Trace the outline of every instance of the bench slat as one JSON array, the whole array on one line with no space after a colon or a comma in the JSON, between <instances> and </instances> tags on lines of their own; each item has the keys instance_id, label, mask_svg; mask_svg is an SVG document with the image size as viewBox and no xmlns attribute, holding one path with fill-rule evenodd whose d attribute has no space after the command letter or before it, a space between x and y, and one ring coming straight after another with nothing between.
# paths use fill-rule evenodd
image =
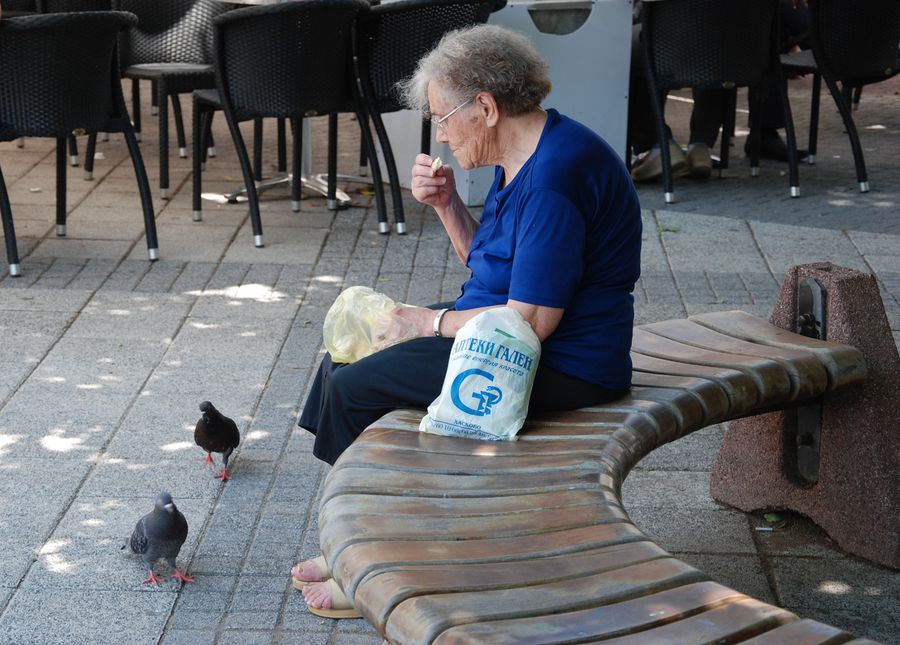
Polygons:
<instances>
[{"instance_id":1,"label":"bench slat","mask_svg":"<svg viewBox=\"0 0 900 645\"><path fill-rule=\"evenodd\" d=\"M393 421L390 428L381 427L380 422L366 430L354 444L354 446L376 445L388 447L394 450L407 450L415 452L440 454L485 455L508 457L526 456L540 454L548 455L567 454L574 451L579 452L587 449L583 440L569 441L562 439L540 445L533 442L509 441L489 442L421 433L418 430L420 418L424 415L424 411L404 411L415 415L415 422L406 424L403 429L399 429L399 424ZM607 440L607 436L597 436L596 447L599 451ZM621 424L610 423L607 430L611 432Z\"/></svg>"},{"instance_id":2,"label":"bench slat","mask_svg":"<svg viewBox=\"0 0 900 645\"><path fill-rule=\"evenodd\" d=\"M376 514L377 508L368 514L341 515L330 519L320 526L320 536L328 539L333 535L354 536L354 540L382 541L395 540L464 540L511 537L558 531L605 523L614 523L628 520L627 514L616 505L603 504L590 508L582 508L575 514L569 509L540 509L535 511L460 518L425 516L395 516Z\"/></svg>"},{"instance_id":3,"label":"bench slat","mask_svg":"<svg viewBox=\"0 0 900 645\"><path fill-rule=\"evenodd\" d=\"M438 636L435 643L442 645L461 643L490 643L494 645L516 645L526 642L532 645L547 645L565 642L583 642L589 638L609 637L662 625L747 596L713 582L698 582L603 607L520 619L469 624L451 628Z\"/></svg>"},{"instance_id":4,"label":"bench slat","mask_svg":"<svg viewBox=\"0 0 900 645\"><path fill-rule=\"evenodd\" d=\"M713 381L727 394L729 407L722 419L743 415L754 408L762 396L754 380L744 372L726 367L717 367L689 364L632 352L631 357L634 371L666 375L687 377Z\"/></svg>"},{"instance_id":5,"label":"bench slat","mask_svg":"<svg viewBox=\"0 0 900 645\"><path fill-rule=\"evenodd\" d=\"M837 628L809 619L802 619L784 625L760 635L744 641L742 645L837 645L852 639L851 635Z\"/></svg>"},{"instance_id":6,"label":"bench slat","mask_svg":"<svg viewBox=\"0 0 900 645\"><path fill-rule=\"evenodd\" d=\"M336 565L332 568L336 576L347 581L347 589L352 596L361 578L376 572L400 565L433 563L438 564L527 561L601 548L615 544L648 540L631 522L609 523L534 535L461 541L439 541L431 542L400 540L381 542L356 541L350 544L335 545Z\"/></svg>"},{"instance_id":7,"label":"bench slat","mask_svg":"<svg viewBox=\"0 0 900 645\"><path fill-rule=\"evenodd\" d=\"M383 620L397 605L414 596L448 594L476 594L506 590L515 591L532 586L558 584L570 581L576 583L588 577L610 574L627 567L663 560L667 562L672 559L661 548L649 541L644 541L611 546L602 549L531 561L442 565L392 568L366 577L356 588L356 597Z\"/></svg>"},{"instance_id":8,"label":"bench slat","mask_svg":"<svg viewBox=\"0 0 900 645\"><path fill-rule=\"evenodd\" d=\"M394 450L390 448L364 444L351 455L341 461L340 468L353 468L389 469L395 472L414 473L426 473L474 476L513 473L523 474L558 471L597 470L598 457L603 446L598 446L595 457L585 450L553 455L518 455L508 456L436 453Z\"/></svg>"},{"instance_id":9,"label":"bench slat","mask_svg":"<svg viewBox=\"0 0 900 645\"><path fill-rule=\"evenodd\" d=\"M407 496L397 497L363 494L347 495L342 497L340 507L336 509L327 508L322 511L321 517L326 521L340 515L370 512L374 507L387 515L406 515L464 517L476 517L500 513L513 513L545 508L562 508L571 509L583 506L593 506L603 503L604 499L597 491L577 489L576 490L527 495L477 498L444 498Z\"/></svg>"},{"instance_id":10,"label":"bench slat","mask_svg":"<svg viewBox=\"0 0 900 645\"><path fill-rule=\"evenodd\" d=\"M791 400L791 379L781 364L770 359L732 354L704 349L667 339L639 328L634 328L632 352L670 360L676 360L683 363L716 367L725 367L743 372L753 380L761 397L755 404L762 406L775 404Z\"/></svg>"},{"instance_id":11,"label":"bench slat","mask_svg":"<svg viewBox=\"0 0 900 645\"><path fill-rule=\"evenodd\" d=\"M704 415L707 423L713 423L717 420L727 418L729 410L729 403L728 396L719 384L711 380L634 371L632 375L632 381L633 387L654 387L680 389L685 391L696 397L704 408Z\"/></svg>"},{"instance_id":12,"label":"bench slat","mask_svg":"<svg viewBox=\"0 0 900 645\"><path fill-rule=\"evenodd\" d=\"M797 616L787 611L748 597L712 609L663 626L641 632L634 636L623 636L603 641L611 645L634 645L635 636L639 638L642 645L670 645L675 642L681 645L705 645L709 643L722 642L734 643L770 630L780 625L797 620Z\"/></svg>"},{"instance_id":13,"label":"bench slat","mask_svg":"<svg viewBox=\"0 0 900 645\"><path fill-rule=\"evenodd\" d=\"M715 351L768 358L778 362L790 376L792 385L791 400L809 398L825 390L828 382L828 375L820 360L812 353L806 350L762 345L721 333L689 320L672 320L645 325L643 329L678 342Z\"/></svg>"},{"instance_id":14,"label":"bench slat","mask_svg":"<svg viewBox=\"0 0 900 645\"><path fill-rule=\"evenodd\" d=\"M474 593L450 593L416 596L399 603L386 619L386 633L390 639L403 643L428 643L441 633L458 624L520 618L598 607L706 579L705 575L685 563L673 558L663 558L598 574L556 582ZM383 622L383 617L373 613L368 617L377 619L379 624Z\"/></svg>"},{"instance_id":15,"label":"bench slat","mask_svg":"<svg viewBox=\"0 0 900 645\"><path fill-rule=\"evenodd\" d=\"M743 311L701 313L688 318L693 322L731 336L764 345L809 351L816 355L823 364L829 375L829 391L864 379L866 375L865 359L859 350L851 346L812 339L781 329Z\"/></svg>"}]
</instances>

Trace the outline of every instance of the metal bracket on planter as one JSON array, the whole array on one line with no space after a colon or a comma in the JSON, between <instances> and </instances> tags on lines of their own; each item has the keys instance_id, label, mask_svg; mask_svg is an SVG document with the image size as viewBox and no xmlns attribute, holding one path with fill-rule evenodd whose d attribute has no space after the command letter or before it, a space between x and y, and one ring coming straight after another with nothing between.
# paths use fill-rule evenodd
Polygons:
<instances>
[{"instance_id":1,"label":"metal bracket on planter","mask_svg":"<svg viewBox=\"0 0 900 645\"><path fill-rule=\"evenodd\" d=\"M794 439L793 451L795 455L795 475L803 485L811 486L817 483L819 470L821 433L822 399L820 398L798 408L796 412L796 432ZM825 341L827 335L826 314L826 288L814 278L805 278L799 285L797 321L797 334Z\"/></svg>"}]
</instances>

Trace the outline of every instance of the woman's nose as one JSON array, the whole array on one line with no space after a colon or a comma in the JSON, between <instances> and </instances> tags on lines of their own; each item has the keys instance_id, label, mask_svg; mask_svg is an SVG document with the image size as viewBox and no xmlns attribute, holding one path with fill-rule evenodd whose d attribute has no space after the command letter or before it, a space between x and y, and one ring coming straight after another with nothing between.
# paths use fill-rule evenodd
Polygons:
<instances>
[{"instance_id":1,"label":"woman's nose","mask_svg":"<svg viewBox=\"0 0 900 645\"><path fill-rule=\"evenodd\" d=\"M443 128L439 127L435 127L435 138L436 142L441 143L447 143L448 139L447 135Z\"/></svg>"}]
</instances>

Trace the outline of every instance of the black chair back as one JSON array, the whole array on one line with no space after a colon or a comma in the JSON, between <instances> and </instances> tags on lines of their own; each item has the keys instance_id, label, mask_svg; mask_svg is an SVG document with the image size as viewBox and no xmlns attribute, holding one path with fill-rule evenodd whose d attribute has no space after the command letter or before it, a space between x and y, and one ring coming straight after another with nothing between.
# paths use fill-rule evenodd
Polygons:
<instances>
[{"instance_id":1,"label":"black chair back","mask_svg":"<svg viewBox=\"0 0 900 645\"><path fill-rule=\"evenodd\" d=\"M775 60L772 39L776 37L774 29L779 0L665 0L645 3L643 37L648 40L651 63L654 67L659 88L668 89L686 86L701 88L725 88L755 85L772 71Z\"/></svg>"},{"instance_id":2,"label":"black chair back","mask_svg":"<svg viewBox=\"0 0 900 645\"><path fill-rule=\"evenodd\" d=\"M230 110L237 122L258 116L275 117L313 116L341 110L351 99L350 69L351 41L354 22L358 12L367 10L369 4L363 0L306 0L237 10L216 18L214 32L215 40L213 61L218 85L226 112Z\"/></svg>"},{"instance_id":3,"label":"black chair back","mask_svg":"<svg viewBox=\"0 0 900 645\"><path fill-rule=\"evenodd\" d=\"M44 13L78 12L93 11L107 11L117 9L116 0L37 0L37 12Z\"/></svg>"},{"instance_id":4,"label":"black chair back","mask_svg":"<svg viewBox=\"0 0 900 645\"><path fill-rule=\"evenodd\" d=\"M111 119L122 116L122 107L115 99L121 92L111 91L111 82L118 83L118 74L113 66L117 36L121 30L131 27L138 21L133 14L121 12L51 13L0 21L0 121L0 140L9 140L22 136L49 137L64 137L79 129L88 132L103 130Z\"/></svg>"},{"instance_id":5,"label":"black chair back","mask_svg":"<svg viewBox=\"0 0 900 645\"><path fill-rule=\"evenodd\" d=\"M121 41L120 54L123 66L156 63L174 63L207 64L212 60L212 19L230 9L229 5L215 0L119 0L119 9L134 13L139 19L138 27L130 31Z\"/></svg>"},{"instance_id":6,"label":"black chair back","mask_svg":"<svg viewBox=\"0 0 900 645\"><path fill-rule=\"evenodd\" d=\"M374 106L378 112L385 113L403 109L396 87L399 81L412 75L420 58L432 49L444 34L452 30L487 22L490 13L505 6L505 0L399 0L394 2L373 6L363 26L361 36L368 45L359 48L367 69Z\"/></svg>"},{"instance_id":7,"label":"black chair back","mask_svg":"<svg viewBox=\"0 0 900 645\"><path fill-rule=\"evenodd\" d=\"M811 44L818 64L832 79L852 85L859 85L884 80L898 73L898 44L900 40L900 3L895 0L810 0L810 18L812 22L810 33Z\"/></svg>"}]
</instances>

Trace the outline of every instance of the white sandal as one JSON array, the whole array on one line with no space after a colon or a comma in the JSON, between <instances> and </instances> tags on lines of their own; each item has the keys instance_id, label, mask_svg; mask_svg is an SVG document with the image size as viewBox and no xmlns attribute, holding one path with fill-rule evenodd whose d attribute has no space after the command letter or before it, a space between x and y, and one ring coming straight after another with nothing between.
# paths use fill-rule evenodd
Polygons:
<instances>
[{"instance_id":1,"label":"white sandal","mask_svg":"<svg viewBox=\"0 0 900 645\"><path fill-rule=\"evenodd\" d=\"M310 612L315 615L327 618L338 619L361 618L362 614L354 607L336 582L332 579L328 579L327 583L329 587L331 599L331 608L320 608L311 606L307 602L307 607Z\"/></svg>"}]
</instances>

